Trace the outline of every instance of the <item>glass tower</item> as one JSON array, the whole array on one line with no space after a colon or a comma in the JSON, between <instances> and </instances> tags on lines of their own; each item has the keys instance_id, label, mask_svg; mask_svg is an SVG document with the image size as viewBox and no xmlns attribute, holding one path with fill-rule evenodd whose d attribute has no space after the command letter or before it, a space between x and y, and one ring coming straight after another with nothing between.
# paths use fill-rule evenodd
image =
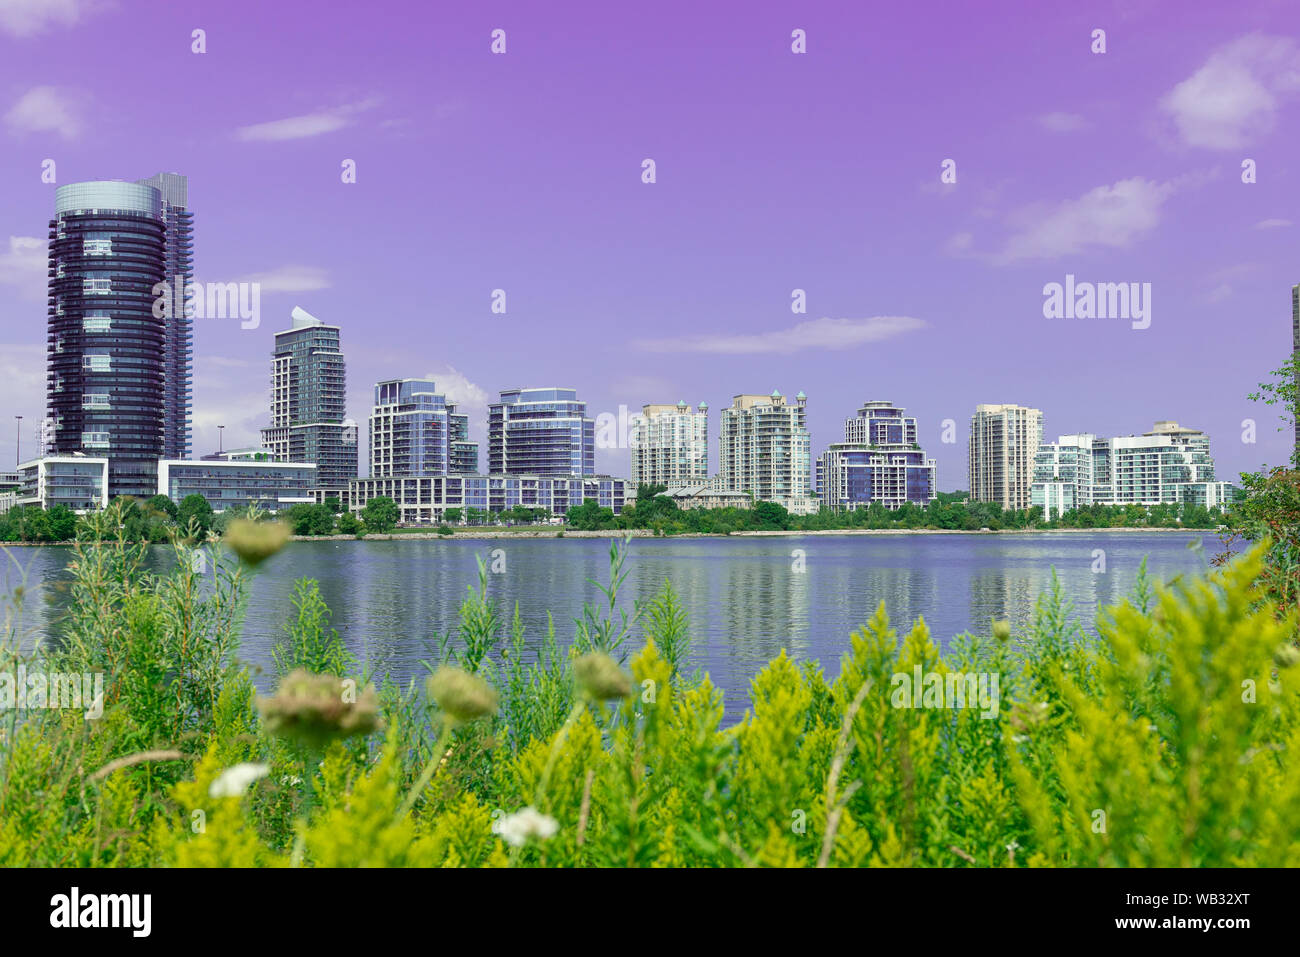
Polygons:
<instances>
[{"instance_id":1,"label":"glass tower","mask_svg":"<svg viewBox=\"0 0 1300 957\"><path fill-rule=\"evenodd\" d=\"M436 391L435 381L428 379L401 379L376 383L375 402L370 418L369 429L370 478L443 475L451 473L476 473L478 468L478 445L468 439L468 415L457 413L456 406Z\"/></svg>"},{"instance_id":2,"label":"glass tower","mask_svg":"<svg viewBox=\"0 0 1300 957\"><path fill-rule=\"evenodd\" d=\"M119 181L97 181L65 185L57 188L55 218L50 221L47 336L47 406L53 425L50 454L107 457L109 495L151 496L157 492L157 461L164 453L165 396L167 327L154 313L155 285L165 280L167 232L160 191L153 186Z\"/></svg>"},{"instance_id":3,"label":"glass tower","mask_svg":"<svg viewBox=\"0 0 1300 957\"><path fill-rule=\"evenodd\" d=\"M559 388L535 388L502 391L498 402L489 405L488 426L489 455L488 470L490 474L520 474L550 476L595 474L595 421L588 417L586 403L577 399L575 390Z\"/></svg>"},{"instance_id":4,"label":"glass tower","mask_svg":"<svg viewBox=\"0 0 1300 957\"><path fill-rule=\"evenodd\" d=\"M192 246L193 242L193 214L189 210L187 177L173 173L160 173L138 183L160 190L161 214L166 229L164 249L166 276L172 301L166 324L164 392L164 456L169 459L188 459L191 453L192 370L193 322L187 293L193 282Z\"/></svg>"},{"instance_id":5,"label":"glass tower","mask_svg":"<svg viewBox=\"0 0 1300 957\"><path fill-rule=\"evenodd\" d=\"M296 306L292 313L292 329L276 333L272 361L271 427L262 430L263 444L278 461L314 463L317 467L317 484L321 490L342 491L357 477L358 467L356 424L345 418L346 393L345 362L340 346L340 327L328 325Z\"/></svg>"}]
</instances>

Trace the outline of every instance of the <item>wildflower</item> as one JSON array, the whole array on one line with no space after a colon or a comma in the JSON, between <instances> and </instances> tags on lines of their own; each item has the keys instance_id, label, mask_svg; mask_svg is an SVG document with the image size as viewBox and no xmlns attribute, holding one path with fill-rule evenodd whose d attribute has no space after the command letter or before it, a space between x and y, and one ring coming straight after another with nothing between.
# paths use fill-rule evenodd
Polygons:
<instances>
[{"instance_id":1,"label":"wildflower","mask_svg":"<svg viewBox=\"0 0 1300 957\"><path fill-rule=\"evenodd\" d=\"M1000 642L1006 641L1010 638L1011 632L1011 626L1009 620L994 620L992 623L992 632L994 639Z\"/></svg>"},{"instance_id":2,"label":"wildflower","mask_svg":"<svg viewBox=\"0 0 1300 957\"><path fill-rule=\"evenodd\" d=\"M467 722L497 713L498 697L494 689L482 678L458 668L441 666L427 681L428 693L441 709L457 722Z\"/></svg>"},{"instance_id":3,"label":"wildflower","mask_svg":"<svg viewBox=\"0 0 1300 957\"><path fill-rule=\"evenodd\" d=\"M599 652L594 652L581 656L575 663L575 673L579 684L585 694L593 700L608 700L628 697L632 690L631 679L609 655Z\"/></svg>"},{"instance_id":4,"label":"wildflower","mask_svg":"<svg viewBox=\"0 0 1300 957\"><path fill-rule=\"evenodd\" d=\"M260 522L244 519L237 519L231 522L224 535L224 541L247 565L256 566L280 550L288 541L291 534L290 526L286 523L278 521Z\"/></svg>"},{"instance_id":5,"label":"wildflower","mask_svg":"<svg viewBox=\"0 0 1300 957\"><path fill-rule=\"evenodd\" d=\"M368 686L360 696L355 696L344 682L332 676L314 674L299 668L284 678L273 698L257 698L257 705L270 732L295 740L308 747L323 748L331 739L369 733L381 726L377 698L372 686Z\"/></svg>"},{"instance_id":6,"label":"wildflower","mask_svg":"<svg viewBox=\"0 0 1300 957\"><path fill-rule=\"evenodd\" d=\"M1280 670L1292 667L1300 662L1300 650L1293 645L1289 644L1284 644L1274 653L1273 658L1274 665Z\"/></svg>"},{"instance_id":7,"label":"wildflower","mask_svg":"<svg viewBox=\"0 0 1300 957\"><path fill-rule=\"evenodd\" d=\"M557 821L529 806L511 815L506 816L493 822L492 831L497 834L508 844L514 847L520 847L527 843L529 839L547 840L556 834L559 826Z\"/></svg>"},{"instance_id":8,"label":"wildflower","mask_svg":"<svg viewBox=\"0 0 1300 957\"><path fill-rule=\"evenodd\" d=\"M255 781L269 774L270 768L266 763L240 763L224 770L212 783L209 788L209 796L214 798L242 796Z\"/></svg>"},{"instance_id":9,"label":"wildflower","mask_svg":"<svg viewBox=\"0 0 1300 957\"><path fill-rule=\"evenodd\" d=\"M1013 708L1010 718L1010 724L1013 730L1018 732L1031 731L1046 720L1048 713L1048 703L1044 701L1025 705L1017 703Z\"/></svg>"}]
</instances>

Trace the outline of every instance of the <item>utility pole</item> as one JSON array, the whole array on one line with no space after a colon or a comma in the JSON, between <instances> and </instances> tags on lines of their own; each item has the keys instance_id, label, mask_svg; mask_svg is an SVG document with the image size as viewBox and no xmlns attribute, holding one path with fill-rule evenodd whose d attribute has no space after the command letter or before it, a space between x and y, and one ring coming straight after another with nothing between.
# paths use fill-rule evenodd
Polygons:
<instances>
[{"instance_id":1,"label":"utility pole","mask_svg":"<svg viewBox=\"0 0 1300 957\"><path fill-rule=\"evenodd\" d=\"M21 427L22 415L15 415L16 423L16 467L21 464Z\"/></svg>"}]
</instances>

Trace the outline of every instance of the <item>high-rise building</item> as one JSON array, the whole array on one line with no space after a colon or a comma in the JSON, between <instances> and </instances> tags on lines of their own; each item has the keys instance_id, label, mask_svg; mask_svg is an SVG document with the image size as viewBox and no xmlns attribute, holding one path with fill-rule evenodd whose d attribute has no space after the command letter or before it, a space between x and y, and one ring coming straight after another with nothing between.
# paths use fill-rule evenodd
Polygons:
<instances>
[{"instance_id":1,"label":"high-rise building","mask_svg":"<svg viewBox=\"0 0 1300 957\"><path fill-rule=\"evenodd\" d=\"M370 478L445 475L451 473L476 473L478 469L478 444L469 441L468 415L457 413L456 406L436 391L435 381L428 379L399 379L376 383L374 406L369 421Z\"/></svg>"},{"instance_id":2,"label":"high-rise building","mask_svg":"<svg viewBox=\"0 0 1300 957\"><path fill-rule=\"evenodd\" d=\"M587 414L586 403L577 399L576 390L560 388L532 388L502 391L499 401L488 406L488 474L525 474L538 476L595 475L595 423Z\"/></svg>"},{"instance_id":3,"label":"high-rise building","mask_svg":"<svg viewBox=\"0 0 1300 957\"><path fill-rule=\"evenodd\" d=\"M340 346L340 327L328 325L296 306L291 313L292 328L276 333L272 361L271 426L262 430L263 445L273 453L277 461L314 463L317 467L316 480L320 490L340 492L358 475L357 425L346 417L345 359Z\"/></svg>"},{"instance_id":4,"label":"high-rise building","mask_svg":"<svg viewBox=\"0 0 1300 957\"><path fill-rule=\"evenodd\" d=\"M696 412L683 400L675 404L646 404L633 426L631 437L631 477L634 484L673 486L705 483L709 480L708 459L707 404L701 401Z\"/></svg>"},{"instance_id":5,"label":"high-rise building","mask_svg":"<svg viewBox=\"0 0 1300 957\"><path fill-rule=\"evenodd\" d=\"M1020 510L1030 507L1035 457L1042 440L1042 414L1041 410L1010 404L980 404L972 416L968 460L969 489L971 500L996 503L1009 510Z\"/></svg>"},{"instance_id":6,"label":"high-rise building","mask_svg":"<svg viewBox=\"0 0 1300 957\"><path fill-rule=\"evenodd\" d=\"M904 410L886 401L868 401L845 424L845 442L832 444L816 462L816 491L823 504L836 508L855 508L879 501L887 508L896 509L908 501L923 507L936 497L937 462L927 457L919 445L916 418L904 416Z\"/></svg>"},{"instance_id":7,"label":"high-rise building","mask_svg":"<svg viewBox=\"0 0 1300 957\"><path fill-rule=\"evenodd\" d=\"M817 504L811 493L811 442L806 422L806 395L800 391L791 405L778 390L769 395L741 394L734 396L732 405L721 412L718 485L721 490L747 492L757 501L777 502L795 514L816 511Z\"/></svg>"},{"instance_id":8,"label":"high-rise building","mask_svg":"<svg viewBox=\"0 0 1300 957\"><path fill-rule=\"evenodd\" d=\"M1059 437L1055 443L1042 443L1036 456L1031 503L1043 508L1046 518L1058 517L1065 512L1093 504L1118 505L1196 504L1209 508L1225 506L1237 493L1233 485L1216 479L1207 435L1199 430L1181 427L1176 422L1160 421L1144 435L1103 438L1087 433Z\"/></svg>"},{"instance_id":9,"label":"high-rise building","mask_svg":"<svg viewBox=\"0 0 1300 957\"><path fill-rule=\"evenodd\" d=\"M107 494L147 497L156 493L156 463L164 453L166 324L154 315L155 286L166 278L166 231L160 191L155 187L120 181L95 181L57 187L54 219L50 221L47 396L48 414L54 421L52 456L87 455L108 459Z\"/></svg>"},{"instance_id":10,"label":"high-rise building","mask_svg":"<svg viewBox=\"0 0 1300 957\"><path fill-rule=\"evenodd\" d=\"M49 428L43 426L41 448L47 456L79 454L108 458L108 495L154 495L157 462L163 455L188 453L190 428L191 320L184 307L185 287L190 283L192 218L187 205L186 178L177 174L162 174L137 182L97 181L69 184L56 189L55 216L50 222L47 397ZM154 310L160 282L171 288L175 308Z\"/></svg>"},{"instance_id":11,"label":"high-rise building","mask_svg":"<svg viewBox=\"0 0 1300 957\"><path fill-rule=\"evenodd\" d=\"M166 279L171 300L165 321L166 329L164 360L164 456L169 459L187 459L191 452L193 321L188 294L193 282L192 246L193 242L193 215L189 208L187 177L176 173L159 173L138 183L159 189L161 201L160 213L165 227L164 255Z\"/></svg>"}]
</instances>

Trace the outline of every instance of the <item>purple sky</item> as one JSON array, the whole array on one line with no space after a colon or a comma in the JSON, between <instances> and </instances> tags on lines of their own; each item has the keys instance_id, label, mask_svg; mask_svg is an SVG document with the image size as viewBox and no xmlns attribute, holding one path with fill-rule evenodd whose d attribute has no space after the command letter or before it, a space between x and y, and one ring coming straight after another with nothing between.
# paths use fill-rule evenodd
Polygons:
<instances>
[{"instance_id":1,"label":"purple sky","mask_svg":"<svg viewBox=\"0 0 1300 957\"><path fill-rule=\"evenodd\" d=\"M1274 413L1243 398L1290 350L1290 288L1300 277L1300 10L1293 1L914 4L866 8L860 3L569 3L224 3L0 0L0 462L13 462L13 414L24 414L24 458L44 408L44 239L55 187L41 182L41 161L55 159L58 181L145 177L163 169L189 175L199 281L263 281L261 328L213 318L196 322L195 453L215 450L220 422L227 446L252 444L268 418L269 349L294 304L343 329L352 417L364 424L377 378L434 375L471 414L472 434L483 441L485 403L503 387L572 385L595 414L682 398L722 409L736 392L807 391L814 453L842 437L843 422L865 399L891 399L919 417L922 445L938 459L940 488L964 488L967 422L977 402L1014 402L1043 408L1046 433L1138 434L1162 418L1209 431L1221 478L1289 456ZM1115 319L1044 319L1042 287L1072 272L1080 281L1152 283L1151 328ZM600 450L598 468L626 475L627 450ZM807 315L790 312L792 289L807 290ZM507 53L490 53L492 29L506 30ZM710 467L716 471L717 411L710 415ZM1257 444L1242 442L1245 417L1259 420ZM957 184L940 184L941 163L956 160ZM806 30L808 53L791 53L793 29ZM490 294L505 289L507 314L491 314ZM957 443L940 443L943 420L957 421ZM657 183L641 183L642 159L655 159ZM206 30L207 53L191 53L193 29ZM357 161L357 183L341 183L343 160ZM1091 53L1093 29L1106 30L1106 53ZM1245 158L1257 162L1257 183L1240 181Z\"/></svg>"}]
</instances>

